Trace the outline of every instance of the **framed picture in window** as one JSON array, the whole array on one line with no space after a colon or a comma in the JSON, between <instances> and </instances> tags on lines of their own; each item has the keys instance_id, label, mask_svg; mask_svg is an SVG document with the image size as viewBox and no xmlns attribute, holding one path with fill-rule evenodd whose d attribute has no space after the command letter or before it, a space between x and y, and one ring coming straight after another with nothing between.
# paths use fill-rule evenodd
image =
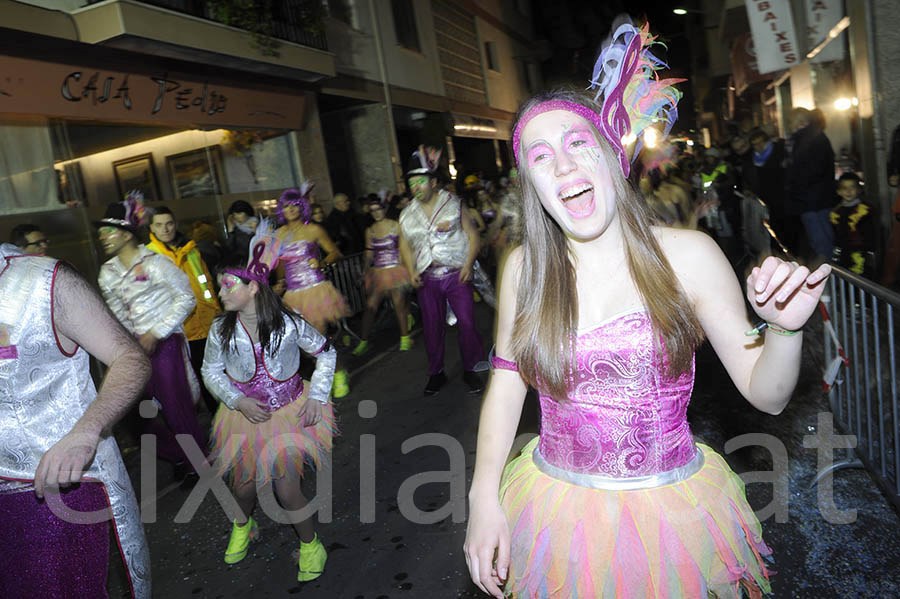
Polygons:
<instances>
[{"instance_id":1,"label":"framed picture in window","mask_svg":"<svg viewBox=\"0 0 900 599\"><path fill-rule=\"evenodd\" d=\"M152 202L160 200L155 171L152 158L152 154L148 153L130 158L113 162L113 166L118 190L118 197L120 201L124 199L127 193L133 190L137 190L143 193L145 203Z\"/></svg>"},{"instance_id":2,"label":"framed picture in window","mask_svg":"<svg viewBox=\"0 0 900 599\"><path fill-rule=\"evenodd\" d=\"M174 199L179 200L195 197L219 195L226 191L224 183L221 153L219 146L212 146L174 155L167 156L166 160L172 183Z\"/></svg>"}]
</instances>

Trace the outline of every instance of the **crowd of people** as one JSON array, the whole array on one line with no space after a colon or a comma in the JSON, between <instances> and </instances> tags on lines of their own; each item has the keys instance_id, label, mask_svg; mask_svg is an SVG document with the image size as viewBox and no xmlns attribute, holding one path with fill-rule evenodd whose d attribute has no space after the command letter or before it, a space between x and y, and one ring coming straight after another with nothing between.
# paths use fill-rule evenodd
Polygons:
<instances>
[{"instance_id":1,"label":"crowd of people","mask_svg":"<svg viewBox=\"0 0 900 599\"><path fill-rule=\"evenodd\" d=\"M830 262L891 288L895 284L900 263L900 228L882 237L876 205L866 198L865 182L849 161L838 161L826 133L823 111L795 108L789 118L791 132L786 139L778 137L772 125L733 124L725 140L708 148L675 144L646 160L639 178L641 189L657 219L671 226L698 228L712 235L735 266L745 260L744 266L761 256L786 251L807 263ZM900 127L895 134L888 166L888 186L896 191L900 169ZM892 211L895 221L900 224L900 203Z\"/></svg>"}]
</instances>

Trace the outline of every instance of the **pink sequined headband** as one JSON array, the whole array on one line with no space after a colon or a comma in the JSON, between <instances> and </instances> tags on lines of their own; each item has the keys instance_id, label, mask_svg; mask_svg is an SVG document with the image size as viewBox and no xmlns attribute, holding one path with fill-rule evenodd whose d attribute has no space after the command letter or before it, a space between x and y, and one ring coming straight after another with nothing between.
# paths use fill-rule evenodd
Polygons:
<instances>
[{"instance_id":1,"label":"pink sequined headband","mask_svg":"<svg viewBox=\"0 0 900 599\"><path fill-rule=\"evenodd\" d=\"M572 112L584 118L593 124L598 132L603 131L602 120L601 116L586 106L573 102L565 100L549 100L538 104L533 107L524 115L519 119L515 127L513 135L513 146L516 164L519 165L519 145L522 131L527 123L536 116L548 112L558 110Z\"/></svg>"}]
</instances>

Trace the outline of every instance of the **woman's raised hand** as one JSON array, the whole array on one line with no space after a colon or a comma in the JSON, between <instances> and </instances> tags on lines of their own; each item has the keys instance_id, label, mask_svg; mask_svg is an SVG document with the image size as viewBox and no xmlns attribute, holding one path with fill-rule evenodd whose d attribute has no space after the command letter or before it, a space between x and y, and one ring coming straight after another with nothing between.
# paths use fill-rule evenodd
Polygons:
<instances>
[{"instance_id":1,"label":"woman's raised hand","mask_svg":"<svg viewBox=\"0 0 900 599\"><path fill-rule=\"evenodd\" d=\"M508 524L504 512L496 500L492 505L472 505L470 512L464 549L466 560L473 582L484 592L498 599L504 599L502 587L507 579L510 559L510 536Z\"/></svg>"},{"instance_id":2,"label":"woman's raised hand","mask_svg":"<svg viewBox=\"0 0 900 599\"><path fill-rule=\"evenodd\" d=\"M828 264L824 264L811 273L807 267L794 262L787 262L772 256L765 259L761 265L754 267L747 279L747 297L759 317L769 323L788 330L800 330L813 313L824 290L831 268Z\"/></svg>"}]
</instances>

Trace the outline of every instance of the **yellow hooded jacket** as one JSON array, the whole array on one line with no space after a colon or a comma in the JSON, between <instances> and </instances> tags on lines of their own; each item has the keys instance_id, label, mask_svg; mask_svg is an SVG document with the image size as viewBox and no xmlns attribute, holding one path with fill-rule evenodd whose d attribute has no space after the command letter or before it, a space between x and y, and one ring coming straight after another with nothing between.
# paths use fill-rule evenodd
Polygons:
<instances>
[{"instance_id":1,"label":"yellow hooded jacket","mask_svg":"<svg viewBox=\"0 0 900 599\"><path fill-rule=\"evenodd\" d=\"M159 254L169 257L190 278L192 290L197 300L195 308L184 322L185 333L189 342L206 338L213 320L221 311L209 271L198 250L193 240L173 251L151 233L150 242L146 247Z\"/></svg>"}]
</instances>

